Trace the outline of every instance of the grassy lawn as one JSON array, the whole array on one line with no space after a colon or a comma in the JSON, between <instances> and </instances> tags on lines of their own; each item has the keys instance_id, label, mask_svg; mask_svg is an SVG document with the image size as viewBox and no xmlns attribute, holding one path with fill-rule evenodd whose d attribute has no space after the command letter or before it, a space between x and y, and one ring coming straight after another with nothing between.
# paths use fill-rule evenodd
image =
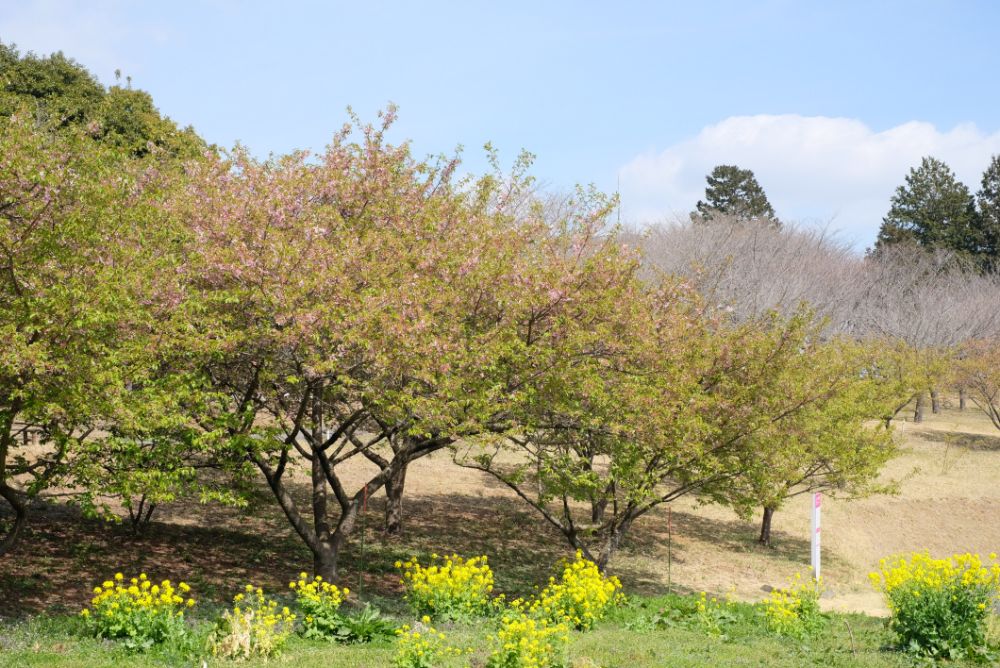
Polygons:
<instances>
[{"instance_id":1,"label":"grassy lawn","mask_svg":"<svg viewBox=\"0 0 1000 668\"><path fill-rule=\"evenodd\" d=\"M829 613L821 631L804 639L777 637L766 633L759 609L747 604L734 604L732 618L722 624L722 634L706 632L681 611L690 609L690 600L676 597L635 598L589 633L572 633L567 665L576 668L616 667L639 668L714 666L846 666L882 667L915 665L912 658L888 648L891 639L882 620L858 614ZM112 644L77 636L78 624L73 618L44 616L0 627L0 667L104 667L201 666L203 658L210 665L329 667L391 666L394 650L392 641L350 646L293 638L282 655L267 662L230 662L199 656L197 650L186 655L158 650L144 655L129 655ZM475 650L466 656L449 659L443 666L483 666L488 655L488 637L495 627L493 620L464 624L441 625L451 645ZM678 609L678 615L663 622L662 610ZM408 619L401 614L397 618L401 624Z\"/></svg>"}]
</instances>

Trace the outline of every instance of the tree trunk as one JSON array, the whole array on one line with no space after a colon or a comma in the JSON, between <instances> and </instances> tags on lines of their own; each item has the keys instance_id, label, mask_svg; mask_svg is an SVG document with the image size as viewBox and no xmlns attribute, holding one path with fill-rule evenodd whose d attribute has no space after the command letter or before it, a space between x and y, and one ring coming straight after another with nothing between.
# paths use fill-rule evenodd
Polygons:
<instances>
[{"instance_id":1,"label":"tree trunk","mask_svg":"<svg viewBox=\"0 0 1000 668\"><path fill-rule=\"evenodd\" d=\"M339 551L333 541L327 540L323 541L318 541L316 545L312 550L313 554L313 575L322 577L326 582L332 582L336 579L338 570L337 565Z\"/></svg>"},{"instance_id":2,"label":"tree trunk","mask_svg":"<svg viewBox=\"0 0 1000 668\"><path fill-rule=\"evenodd\" d=\"M627 516L616 525L611 526L606 540L599 553L595 562L601 572L604 573L611 558L618 548L625 534L628 530L634 517Z\"/></svg>"},{"instance_id":3,"label":"tree trunk","mask_svg":"<svg viewBox=\"0 0 1000 668\"><path fill-rule=\"evenodd\" d=\"M408 465L403 465L398 472L388 478L384 486L386 496L385 519L385 532L390 535L401 535L403 515L402 504L406 476Z\"/></svg>"},{"instance_id":4,"label":"tree trunk","mask_svg":"<svg viewBox=\"0 0 1000 668\"><path fill-rule=\"evenodd\" d=\"M14 520L9 530L0 539L0 557L12 550L17 543L28 517L28 496L8 485L8 469L7 465L8 457L14 439L12 432L17 411L17 407L0 414L0 461L0 495L10 506L14 514Z\"/></svg>"},{"instance_id":5,"label":"tree trunk","mask_svg":"<svg viewBox=\"0 0 1000 668\"><path fill-rule=\"evenodd\" d=\"M602 498L596 501L592 501L592 523L597 524L603 523L607 506L609 501L607 497L603 496Z\"/></svg>"},{"instance_id":6,"label":"tree trunk","mask_svg":"<svg viewBox=\"0 0 1000 668\"><path fill-rule=\"evenodd\" d=\"M959 410L963 412L966 408L966 391L964 387L960 387L959 390Z\"/></svg>"},{"instance_id":7,"label":"tree trunk","mask_svg":"<svg viewBox=\"0 0 1000 668\"><path fill-rule=\"evenodd\" d=\"M0 540L0 558L11 550L17 543L20 535L27 522L28 515L26 502L16 490L7 486L4 482L0 481L0 497L7 501L14 513L14 520L12 526Z\"/></svg>"},{"instance_id":8,"label":"tree trunk","mask_svg":"<svg viewBox=\"0 0 1000 668\"><path fill-rule=\"evenodd\" d=\"M940 411L940 402L938 393L936 389L931 389L930 392L932 412L934 414L938 414Z\"/></svg>"},{"instance_id":9,"label":"tree trunk","mask_svg":"<svg viewBox=\"0 0 1000 668\"><path fill-rule=\"evenodd\" d=\"M914 410L914 415L913 419L914 423L922 423L924 418L925 406L925 392L919 392L916 397L916 402Z\"/></svg>"},{"instance_id":10,"label":"tree trunk","mask_svg":"<svg viewBox=\"0 0 1000 668\"><path fill-rule=\"evenodd\" d=\"M763 511L763 515L758 543L767 547L771 547L771 531L773 515L775 511L775 508L765 507Z\"/></svg>"},{"instance_id":11,"label":"tree trunk","mask_svg":"<svg viewBox=\"0 0 1000 668\"><path fill-rule=\"evenodd\" d=\"M311 546L314 558L314 574L322 577L328 581L332 581L337 572L337 551L331 533L331 529L327 511L328 497L328 484L321 460L322 454L318 449L325 439L323 407L320 389L314 393L312 409L312 445L311 472L313 527L315 538L315 544Z\"/></svg>"}]
</instances>

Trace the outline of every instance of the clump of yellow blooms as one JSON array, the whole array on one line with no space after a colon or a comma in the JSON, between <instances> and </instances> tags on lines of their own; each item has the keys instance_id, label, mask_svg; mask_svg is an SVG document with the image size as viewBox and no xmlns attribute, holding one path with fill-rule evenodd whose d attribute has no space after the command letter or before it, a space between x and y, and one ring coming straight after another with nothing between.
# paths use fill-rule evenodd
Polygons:
<instances>
[{"instance_id":1,"label":"clump of yellow blooms","mask_svg":"<svg viewBox=\"0 0 1000 668\"><path fill-rule=\"evenodd\" d=\"M710 597L706 592L702 591L699 596L695 604L695 611L694 620L700 628L714 635L722 635L722 629L721 620L724 616L726 607L729 603L728 599L721 600L714 596Z\"/></svg>"},{"instance_id":2,"label":"clump of yellow blooms","mask_svg":"<svg viewBox=\"0 0 1000 668\"><path fill-rule=\"evenodd\" d=\"M224 611L209 641L209 646L213 655L228 658L251 658L255 656L268 657L279 653L294 629L295 615L286 607L278 608L277 602L264 595L263 589L248 583L242 592L233 597L233 609Z\"/></svg>"},{"instance_id":3,"label":"clump of yellow blooms","mask_svg":"<svg viewBox=\"0 0 1000 668\"><path fill-rule=\"evenodd\" d=\"M822 591L822 584L813 580L804 580L798 572L789 586L772 590L769 597L763 604L768 630L779 635L800 636L813 630L819 625L822 619L819 608L819 598Z\"/></svg>"},{"instance_id":4,"label":"clump of yellow blooms","mask_svg":"<svg viewBox=\"0 0 1000 668\"><path fill-rule=\"evenodd\" d=\"M569 625L564 622L556 622L543 618L533 618L522 613L514 612L503 617L499 631L491 639L493 650L487 662L487 668L552 668L564 665L569 641Z\"/></svg>"},{"instance_id":5,"label":"clump of yellow blooms","mask_svg":"<svg viewBox=\"0 0 1000 668\"><path fill-rule=\"evenodd\" d=\"M396 668L436 668L445 657L461 655L462 651L447 644L445 634L440 632L430 625L431 619L426 614L416 626L404 625L396 630L397 639L396 652L394 656L392 665Z\"/></svg>"},{"instance_id":6,"label":"clump of yellow blooms","mask_svg":"<svg viewBox=\"0 0 1000 668\"><path fill-rule=\"evenodd\" d=\"M623 601L622 586L617 577L605 577L593 562L584 558L578 549L574 561L565 563L559 579L552 577L547 585L533 601L523 605L530 616L547 619L555 623L563 622L578 630L588 630L607 613L609 609ZM518 607L518 602L513 602L514 607Z\"/></svg>"},{"instance_id":7,"label":"clump of yellow blooms","mask_svg":"<svg viewBox=\"0 0 1000 668\"><path fill-rule=\"evenodd\" d=\"M190 592L190 587L182 581L175 587L169 579L158 583L151 580L143 572L137 577L127 579L122 573L116 573L113 577L94 588L90 607L81 611L81 617L85 620L88 630L98 637L122 640L129 649L138 650L146 649L153 645L179 639L185 635L184 610L195 605L195 600L187 596Z\"/></svg>"},{"instance_id":8,"label":"clump of yellow blooms","mask_svg":"<svg viewBox=\"0 0 1000 668\"><path fill-rule=\"evenodd\" d=\"M494 585L493 575L486 556L473 557L467 560L454 554L442 558L434 554L429 565L423 567L415 557L405 562L395 562L396 568L403 571L402 583L406 590L406 599L415 614L428 615L437 619L457 619L488 614L491 608L491 595Z\"/></svg>"},{"instance_id":9,"label":"clump of yellow blooms","mask_svg":"<svg viewBox=\"0 0 1000 668\"><path fill-rule=\"evenodd\" d=\"M879 570L870 574L872 585L884 594L892 615L890 626L896 634L901 647L929 656L955 658L977 654L985 646L989 616L1000 595L1000 565L994 552L985 560L977 554L957 554L947 558L933 558L926 552L879 561Z\"/></svg>"},{"instance_id":10,"label":"clump of yellow blooms","mask_svg":"<svg viewBox=\"0 0 1000 668\"><path fill-rule=\"evenodd\" d=\"M323 580L320 575L310 579L307 573L299 573L299 579L288 584L295 593L298 608L301 613L301 620L304 636L328 638L335 635L342 619L338 612L341 605L351 591L346 588L340 588Z\"/></svg>"}]
</instances>

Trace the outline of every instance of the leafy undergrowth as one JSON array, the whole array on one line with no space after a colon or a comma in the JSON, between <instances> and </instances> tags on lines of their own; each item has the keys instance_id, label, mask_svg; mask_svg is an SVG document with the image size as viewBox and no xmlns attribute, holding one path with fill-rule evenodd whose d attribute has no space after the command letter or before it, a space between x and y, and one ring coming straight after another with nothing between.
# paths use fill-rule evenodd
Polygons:
<instances>
[{"instance_id":1,"label":"leafy undergrowth","mask_svg":"<svg viewBox=\"0 0 1000 668\"><path fill-rule=\"evenodd\" d=\"M694 666L821 666L829 668L844 666L877 667L914 666L914 658L890 649L892 639L882 620L858 615L830 614L820 629L800 639L773 635L762 623L760 609L743 603L726 603L708 626L704 626L704 615L698 616L699 596L666 596L654 598L633 598L589 632L570 632L567 668ZM81 637L78 617L40 616L0 627L0 667L110 667L119 668L200 666L203 658L209 666L241 666L362 667L391 665L396 648L394 640L384 640L365 645L349 645L292 637L280 655L271 659L231 662L207 656L184 655L171 650L155 650L145 654L131 654L110 642ZM480 621L443 624L449 642L474 651L442 659L441 667L483 666L490 652L488 636L495 631L493 624ZM209 623L196 617L190 620L196 633L209 633ZM401 613L393 619L399 624L413 623L412 614ZM949 666L983 665L952 662Z\"/></svg>"}]
</instances>

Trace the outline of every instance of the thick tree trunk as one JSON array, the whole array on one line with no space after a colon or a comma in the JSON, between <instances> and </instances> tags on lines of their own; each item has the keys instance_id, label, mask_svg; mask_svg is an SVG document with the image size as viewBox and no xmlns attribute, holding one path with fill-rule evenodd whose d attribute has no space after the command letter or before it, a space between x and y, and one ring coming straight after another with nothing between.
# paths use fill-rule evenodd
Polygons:
<instances>
[{"instance_id":1,"label":"thick tree trunk","mask_svg":"<svg viewBox=\"0 0 1000 668\"><path fill-rule=\"evenodd\" d=\"M771 547L771 531L773 515L776 510L773 508L765 507L763 510L763 515L758 543L767 547Z\"/></svg>"},{"instance_id":2,"label":"thick tree trunk","mask_svg":"<svg viewBox=\"0 0 1000 668\"><path fill-rule=\"evenodd\" d=\"M939 395L936 389L931 389L930 392L932 412L934 414L938 414L940 411L940 404Z\"/></svg>"},{"instance_id":3,"label":"thick tree trunk","mask_svg":"<svg viewBox=\"0 0 1000 668\"><path fill-rule=\"evenodd\" d=\"M959 410L963 412L966 408L966 391L964 387L960 387L959 390Z\"/></svg>"},{"instance_id":4,"label":"thick tree trunk","mask_svg":"<svg viewBox=\"0 0 1000 668\"><path fill-rule=\"evenodd\" d=\"M914 410L914 415L913 419L914 423L922 423L924 418L925 406L925 392L919 392L916 397L916 402Z\"/></svg>"},{"instance_id":5,"label":"thick tree trunk","mask_svg":"<svg viewBox=\"0 0 1000 668\"><path fill-rule=\"evenodd\" d=\"M338 570L337 566L338 556L338 551L332 541L318 542L316 547L312 549L313 555L313 574L322 577L325 581L332 582L336 579Z\"/></svg>"},{"instance_id":6,"label":"thick tree trunk","mask_svg":"<svg viewBox=\"0 0 1000 668\"><path fill-rule=\"evenodd\" d=\"M403 515L402 502L408 465L403 465L398 472L388 478L384 486L386 496L385 519L385 533L392 535L402 535L402 529Z\"/></svg>"}]
</instances>

